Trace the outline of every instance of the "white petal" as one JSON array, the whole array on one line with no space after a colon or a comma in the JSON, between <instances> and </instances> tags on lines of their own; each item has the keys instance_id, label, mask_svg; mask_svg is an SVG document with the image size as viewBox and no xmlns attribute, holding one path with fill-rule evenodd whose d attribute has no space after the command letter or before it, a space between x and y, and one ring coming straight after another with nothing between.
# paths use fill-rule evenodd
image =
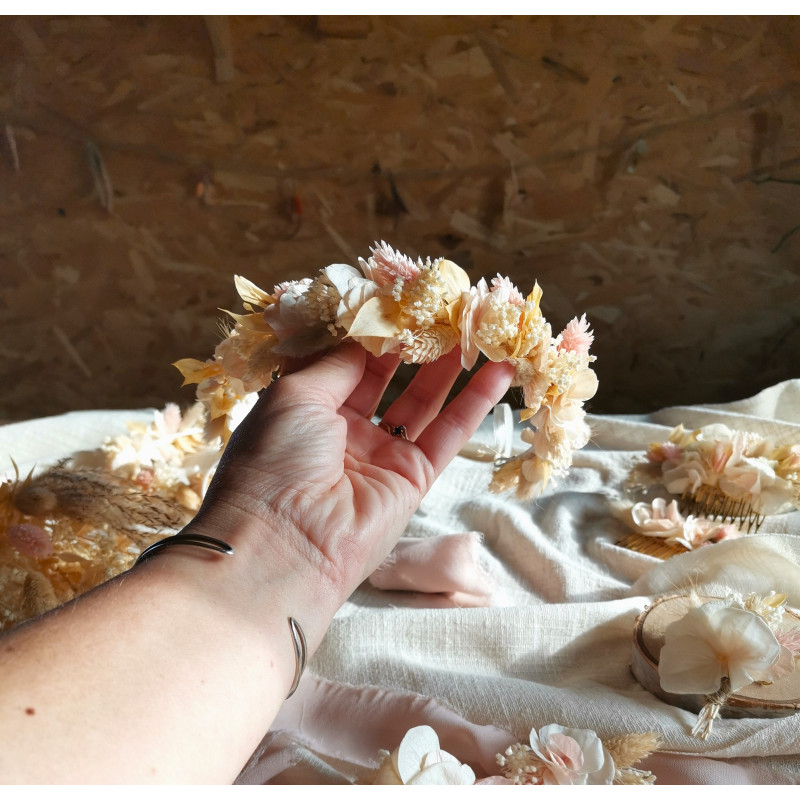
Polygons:
<instances>
[{"instance_id":1,"label":"white petal","mask_svg":"<svg viewBox=\"0 0 800 800\"><path fill-rule=\"evenodd\" d=\"M593 370L587 368L579 372L575 375L571 384L568 390L570 399L583 401L592 398L595 394L598 388L599 384L597 377Z\"/></svg>"},{"instance_id":2,"label":"white petal","mask_svg":"<svg viewBox=\"0 0 800 800\"><path fill-rule=\"evenodd\" d=\"M463 291L468 291L471 283L469 276L460 266L451 261L443 259L436 264L438 270L445 283L444 296L449 301L459 297Z\"/></svg>"},{"instance_id":3,"label":"white petal","mask_svg":"<svg viewBox=\"0 0 800 800\"><path fill-rule=\"evenodd\" d=\"M446 761L437 763L421 771L409 781L406 781L407 785L472 785L475 781L475 774L469 766L462 765L457 762Z\"/></svg>"},{"instance_id":4,"label":"white petal","mask_svg":"<svg viewBox=\"0 0 800 800\"><path fill-rule=\"evenodd\" d=\"M322 270L322 271L339 292L340 296L344 295L348 288L349 282L354 279L359 279L363 280L361 273L352 266L344 264L332 264Z\"/></svg>"},{"instance_id":5,"label":"white petal","mask_svg":"<svg viewBox=\"0 0 800 800\"><path fill-rule=\"evenodd\" d=\"M700 637L673 635L667 639L659 657L659 675L661 686L665 691L677 694L690 694L695 693L706 694L718 691L724 673L722 666L710 644Z\"/></svg>"},{"instance_id":6,"label":"white petal","mask_svg":"<svg viewBox=\"0 0 800 800\"><path fill-rule=\"evenodd\" d=\"M426 754L432 751L439 750L439 742L437 734L430 726L424 725L410 729L404 737L397 751L397 768L402 781L407 784L420 769Z\"/></svg>"}]
</instances>

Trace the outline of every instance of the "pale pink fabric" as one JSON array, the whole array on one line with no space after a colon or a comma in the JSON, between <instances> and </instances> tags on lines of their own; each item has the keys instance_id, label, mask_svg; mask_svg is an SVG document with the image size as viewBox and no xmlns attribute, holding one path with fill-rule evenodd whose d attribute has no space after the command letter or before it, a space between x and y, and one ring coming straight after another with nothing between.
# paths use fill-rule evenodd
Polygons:
<instances>
[{"instance_id":1,"label":"pale pink fabric","mask_svg":"<svg viewBox=\"0 0 800 800\"><path fill-rule=\"evenodd\" d=\"M418 592L437 596L435 606L449 605L466 607L491 606L492 585L480 561L482 536L475 532L468 532L422 538L401 538L387 558L369 578L369 583L376 588L386 590Z\"/></svg>"},{"instance_id":2,"label":"pale pink fabric","mask_svg":"<svg viewBox=\"0 0 800 800\"><path fill-rule=\"evenodd\" d=\"M471 723L435 700L410 692L397 692L376 687L355 687L329 681L307 672L303 677L296 693L283 705L271 729L237 780L238 784L287 783L370 783L379 765L381 749L391 751L398 747L406 731L418 725L430 725L438 734L441 747L472 767L478 779L498 773L495 756L517 740L514 736L496 727Z\"/></svg>"},{"instance_id":3,"label":"pale pink fabric","mask_svg":"<svg viewBox=\"0 0 800 800\"><path fill-rule=\"evenodd\" d=\"M330 681L306 672L295 695L284 703L272 727L238 778L236 784L371 784L379 765L381 749L391 751L398 747L406 731L418 725L429 725L436 731L442 748L473 769L479 782L500 783L496 755L515 742L528 743L529 731L520 731L517 735L493 726L472 723L437 701L411 692L399 692L377 687L356 687ZM699 756L657 752L636 766L657 774L657 785L699 785L786 784L786 774L765 759L753 758L723 760Z\"/></svg>"}]
</instances>

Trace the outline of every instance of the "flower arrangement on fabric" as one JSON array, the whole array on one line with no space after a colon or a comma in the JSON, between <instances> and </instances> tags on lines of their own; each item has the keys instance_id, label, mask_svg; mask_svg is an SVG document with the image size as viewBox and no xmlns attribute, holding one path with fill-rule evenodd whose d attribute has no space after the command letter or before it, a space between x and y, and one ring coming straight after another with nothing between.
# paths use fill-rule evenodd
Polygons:
<instances>
[{"instance_id":1,"label":"flower arrangement on fabric","mask_svg":"<svg viewBox=\"0 0 800 800\"><path fill-rule=\"evenodd\" d=\"M488 284L483 278L473 287L465 270L444 258L413 261L384 242L375 245L367 261L359 257L359 268L336 263L322 269L315 278L284 282L267 293L245 278L235 276L236 287L248 314L229 314L234 323L209 360L186 358L175 363L187 384L197 384L197 397L209 411L209 436L227 440L245 398L270 384L288 358L309 356L350 337L375 356L393 352L408 364L432 363L460 344L463 369L472 369L481 353L493 361L509 361L517 369L513 385L522 387L525 406L521 419L531 421L521 436L530 449L504 462L495 472L490 489L500 492L515 488L519 497L528 498L545 487L550 476L564 474L571 464L573 452L587 444L590 434L582 404L595 395L598 380L589 365L596 358L588 353L594 337L584 316L572 320L556 337L540 311L542 292L537 283L525 298L508 278L498 276Z\"/></svg>"},{"instance_id":2,"label":"flower arrangement on fabric","mask_svg":"<svg viewBox=\"0 0 800 800\"><path fill-rule=\"evenodd\" d=\"M668 702L698 711L698 718L690 733L705 740L712 731L714 721L724 710L731 716L780 716L796 712L800 675L795 665L800 655L800 616L786 607L787 595L778 593L742 595L732 591L723 598L701 597L694 593L683 596L663 598L638 619L634 637L634 655L632 667L635 676L647 689Z\"/></svg>"},{"instance_id":3,"label":"flower arrangement on fabric","mask_svg":"<svg viewBox=\"0 0 800 800\"><path fill-rule=\"evenodd\" d=\"M634 532L617 544L650 555L663 558L758 530L767 515L782 513L800 507L800 444L775 446L770 440L752 432L731 429L721 424L713 424L689 431L680 425L673 429L666 441L650 444L644 462L636 465L631 474L632 483L640 485L661 485L669 494L679 496L671 502L659 497L649 502L636 502L629 510L627 521Z\"/></svg>"},{"instance_id":4,"label":"flower arrangement on fabric","mask_svg":"<svg viewBox=\"0 0 800 800\"><path fill-rule=\"evenodd\" d=\"M519 743L512 745L502 754L495 756L502 774L477 780L473 769L439 747L439 738L432 728L424 725L410 729L395 752L381 751L381 763L373 784L420 785L424 784L495 785L568 785L653 784L656 778L651 772L637 769L633 766L658 748L660 738L653 733L623 735L603 742L592 730L567 728L552 724L530 732L529 744Z\"/></svg>"},{"instance_id":5,"label":"flower arrangement on fabric","mask_svg":"<svg viewBox=\"0 0 800 800\"><path fill-rule=\"evenodd\" d=\"M6 480L0 477L0 632L64 603L128 569L142 549L154 541L183 527L199 506L208 477L219 458L219 444L208 445L203 438L205 413L199 403L182 416L174 404L155 412L151 422L129 422L127 434L108 438L98 450L79 452L40 473Z\"/></svg>"},{"instance_id":6,"label":"flower arrangement on fabric","mask_svg":"<svg viewBox=\"0 0 800 800\"><path fill-rule=\"evenodd\" d=\"M630 510L630 524L639 536L648 537L675 547L675 553L693 549L713 543L741 536L741 531L735 525L690 515L682 516L677 500L667 501L662 498L656 498L649 503L641 502L634 504ZM654 553L659 551L659 547L653 547Z\"/></svg>"},{"instance_id":7,"label":"flower arrangement on fabric","mask_svg":"<svg viewBox=\"0 0 800 800\"><path fill-rule=\"evenodd\" d=\"M733 430L722 424L712 424L688 432L682 424L673 429L666 442L651 444L646 457L657 471L659 480L670 493L681 497L682 510L723 521L727 520L748 531L759 527L765 515L775 514L800 507L800 444L776 446L768 439L750 431Z\"/></svg>"}]
</instances>

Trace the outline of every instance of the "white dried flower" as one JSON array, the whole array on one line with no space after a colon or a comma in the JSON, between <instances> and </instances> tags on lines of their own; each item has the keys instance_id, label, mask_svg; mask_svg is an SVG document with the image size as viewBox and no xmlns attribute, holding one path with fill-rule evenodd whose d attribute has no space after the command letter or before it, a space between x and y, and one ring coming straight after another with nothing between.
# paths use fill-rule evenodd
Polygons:
<instances>
[{"instance_id":1,"label":"white dried flower","mask_svg":"<svg viewBox=\"0 0 800 800\"><path fill-rule=\"evenodd\" d=\"M758 615L721 600L705 602L665 628L665 642L659 658L659 675L661 686L665 691L676 694L710 694L718 691L724 678L729 679L731 692L735 692L763 676L777 662L781 652L781 646L767 623Z\"/></svg>"},{"instance_id":2,"label":"white dried flower","mask_svg":"<svg viewBox=\"0 0 800 800\"><path fill-rule=\"evenodd\" d=\"M475 775L472 769L447 752L440 749L438 736L430 726L424 725L409 729L398 748L391 754L385 751L374 784L417 785L435 784L444 785L474 785Z\"/></svg>"}]
</instances>

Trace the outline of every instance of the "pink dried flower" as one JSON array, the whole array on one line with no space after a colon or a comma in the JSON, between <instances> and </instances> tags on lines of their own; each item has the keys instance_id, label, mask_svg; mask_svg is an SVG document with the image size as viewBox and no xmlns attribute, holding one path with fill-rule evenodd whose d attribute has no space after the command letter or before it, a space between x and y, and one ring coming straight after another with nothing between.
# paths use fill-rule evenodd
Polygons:
<instances>
[{"instance_id":1,"label":"pink dried flower","mask_svg":"<svg viewBox=\"0 0 800 800\"><path fill-rule=\"evenodd\" d=\"M719 527L712 540L717 543L729 539L740 538L742 535L741 531L733 524L726 524Z\"/></svg>"},{"instance_id":2,"label":"pink dried flower","mask_svg":"<svg viewBox=\"0 0 800 800\"><path fill-rule=\"evenodd\" d=\"M712 468L715 472L720 473L724 471L725 467L732 455L733 449L730 443L715 441L711 456L711 462Z\"/></svg>"},{"instance_id":3,"label":"pink dried flower","mask_svg":"<svg viewBox=\"0 0 800 800\"><path fill-rule=\"evenodd\" d=\"M153 483L155 476L154 470L152 468L148 467L140 470L134 478L134 483L144 488L149 488Z\"/></svg>"},{"instance_id":4,"label":"pink dried flower","mask_svg":"<svg viewBox=\"0 0 800 800\"><path fill-rule=\"evenodd\" d=\"M790 630L777 631L775 635L780 645L790 651L794 657L800 656L800 628L794 628Z\"/></svg>"},{"instance_id":5,"label":"pink dried flower","mask_svg":"<svg viewBox=\"0 0 800 800\"><path fill-rule=\"evenodd\" d=\"M180 409L178 405L174 403L167 403L162 413L163 417L164 428L166 432L172 434L177 433L180 429L182 418Z\"/></svg>"},{"instance_id":6,"label":"pink dried flower","mask_svg":"<svg viewBox=\"0 0 800 800\"><path fill-rule=\"evenodd\" d=\"M29 523L22 523L8 526L6 533L7 538L12 547L25 555L38 559L45 558L53 554L53 545L49 536L40 526Z\"/></svg>"},{"instance_id":7,"label":"pink dried flower","mask_svg":"<svg viewBox=\"0 0 800 800\"><path fill-rule=\"evenodd\" d=\"M502 276L498 273L496 277L491 280L491 292L503 294L505 300L513 305L524 305L525 299L519 290L511 281L508 277Z\"/></svg>"},{"instance_id":8,"label":"pink dried flower","mask_svg":"<svg viewBox=\"0 0 800 800\"><path fill-rule=\"evenodd\" d=\"M561 334L561 342L559 345L559 350L572 352L582 355L587 355L594 339L594 334L589 328L589 324L584 313L579 321L577 317L569 322Z\"/></svg>"},{"instance_id":9,"label":"pink dried flower","mask_svg":"<svg viewBox=\"0 0 800 800\"><path fill-rule=\"evenodd\" d=\"M419 266L409 257L395 250L382 240L379 246L376 242L375 247L371 247L372 256L366 261L359 257L359 262L366 277L380 286L393 284L398 276L405 282L412 282L417 278L421 271Z\"/></svg>"},{"instance_id":10,"label":"pink dried flower","mask_svg":"<svg viewBox=\"0 0 800 800\"><path fill-rule=\"evenodd\" d=\"M651 462L658 463L666 461L679 461L683 455L683 448L671 442L667 441L662 444L652 446L647 453L647 457Z\"/></svg>"}]
</instances>

